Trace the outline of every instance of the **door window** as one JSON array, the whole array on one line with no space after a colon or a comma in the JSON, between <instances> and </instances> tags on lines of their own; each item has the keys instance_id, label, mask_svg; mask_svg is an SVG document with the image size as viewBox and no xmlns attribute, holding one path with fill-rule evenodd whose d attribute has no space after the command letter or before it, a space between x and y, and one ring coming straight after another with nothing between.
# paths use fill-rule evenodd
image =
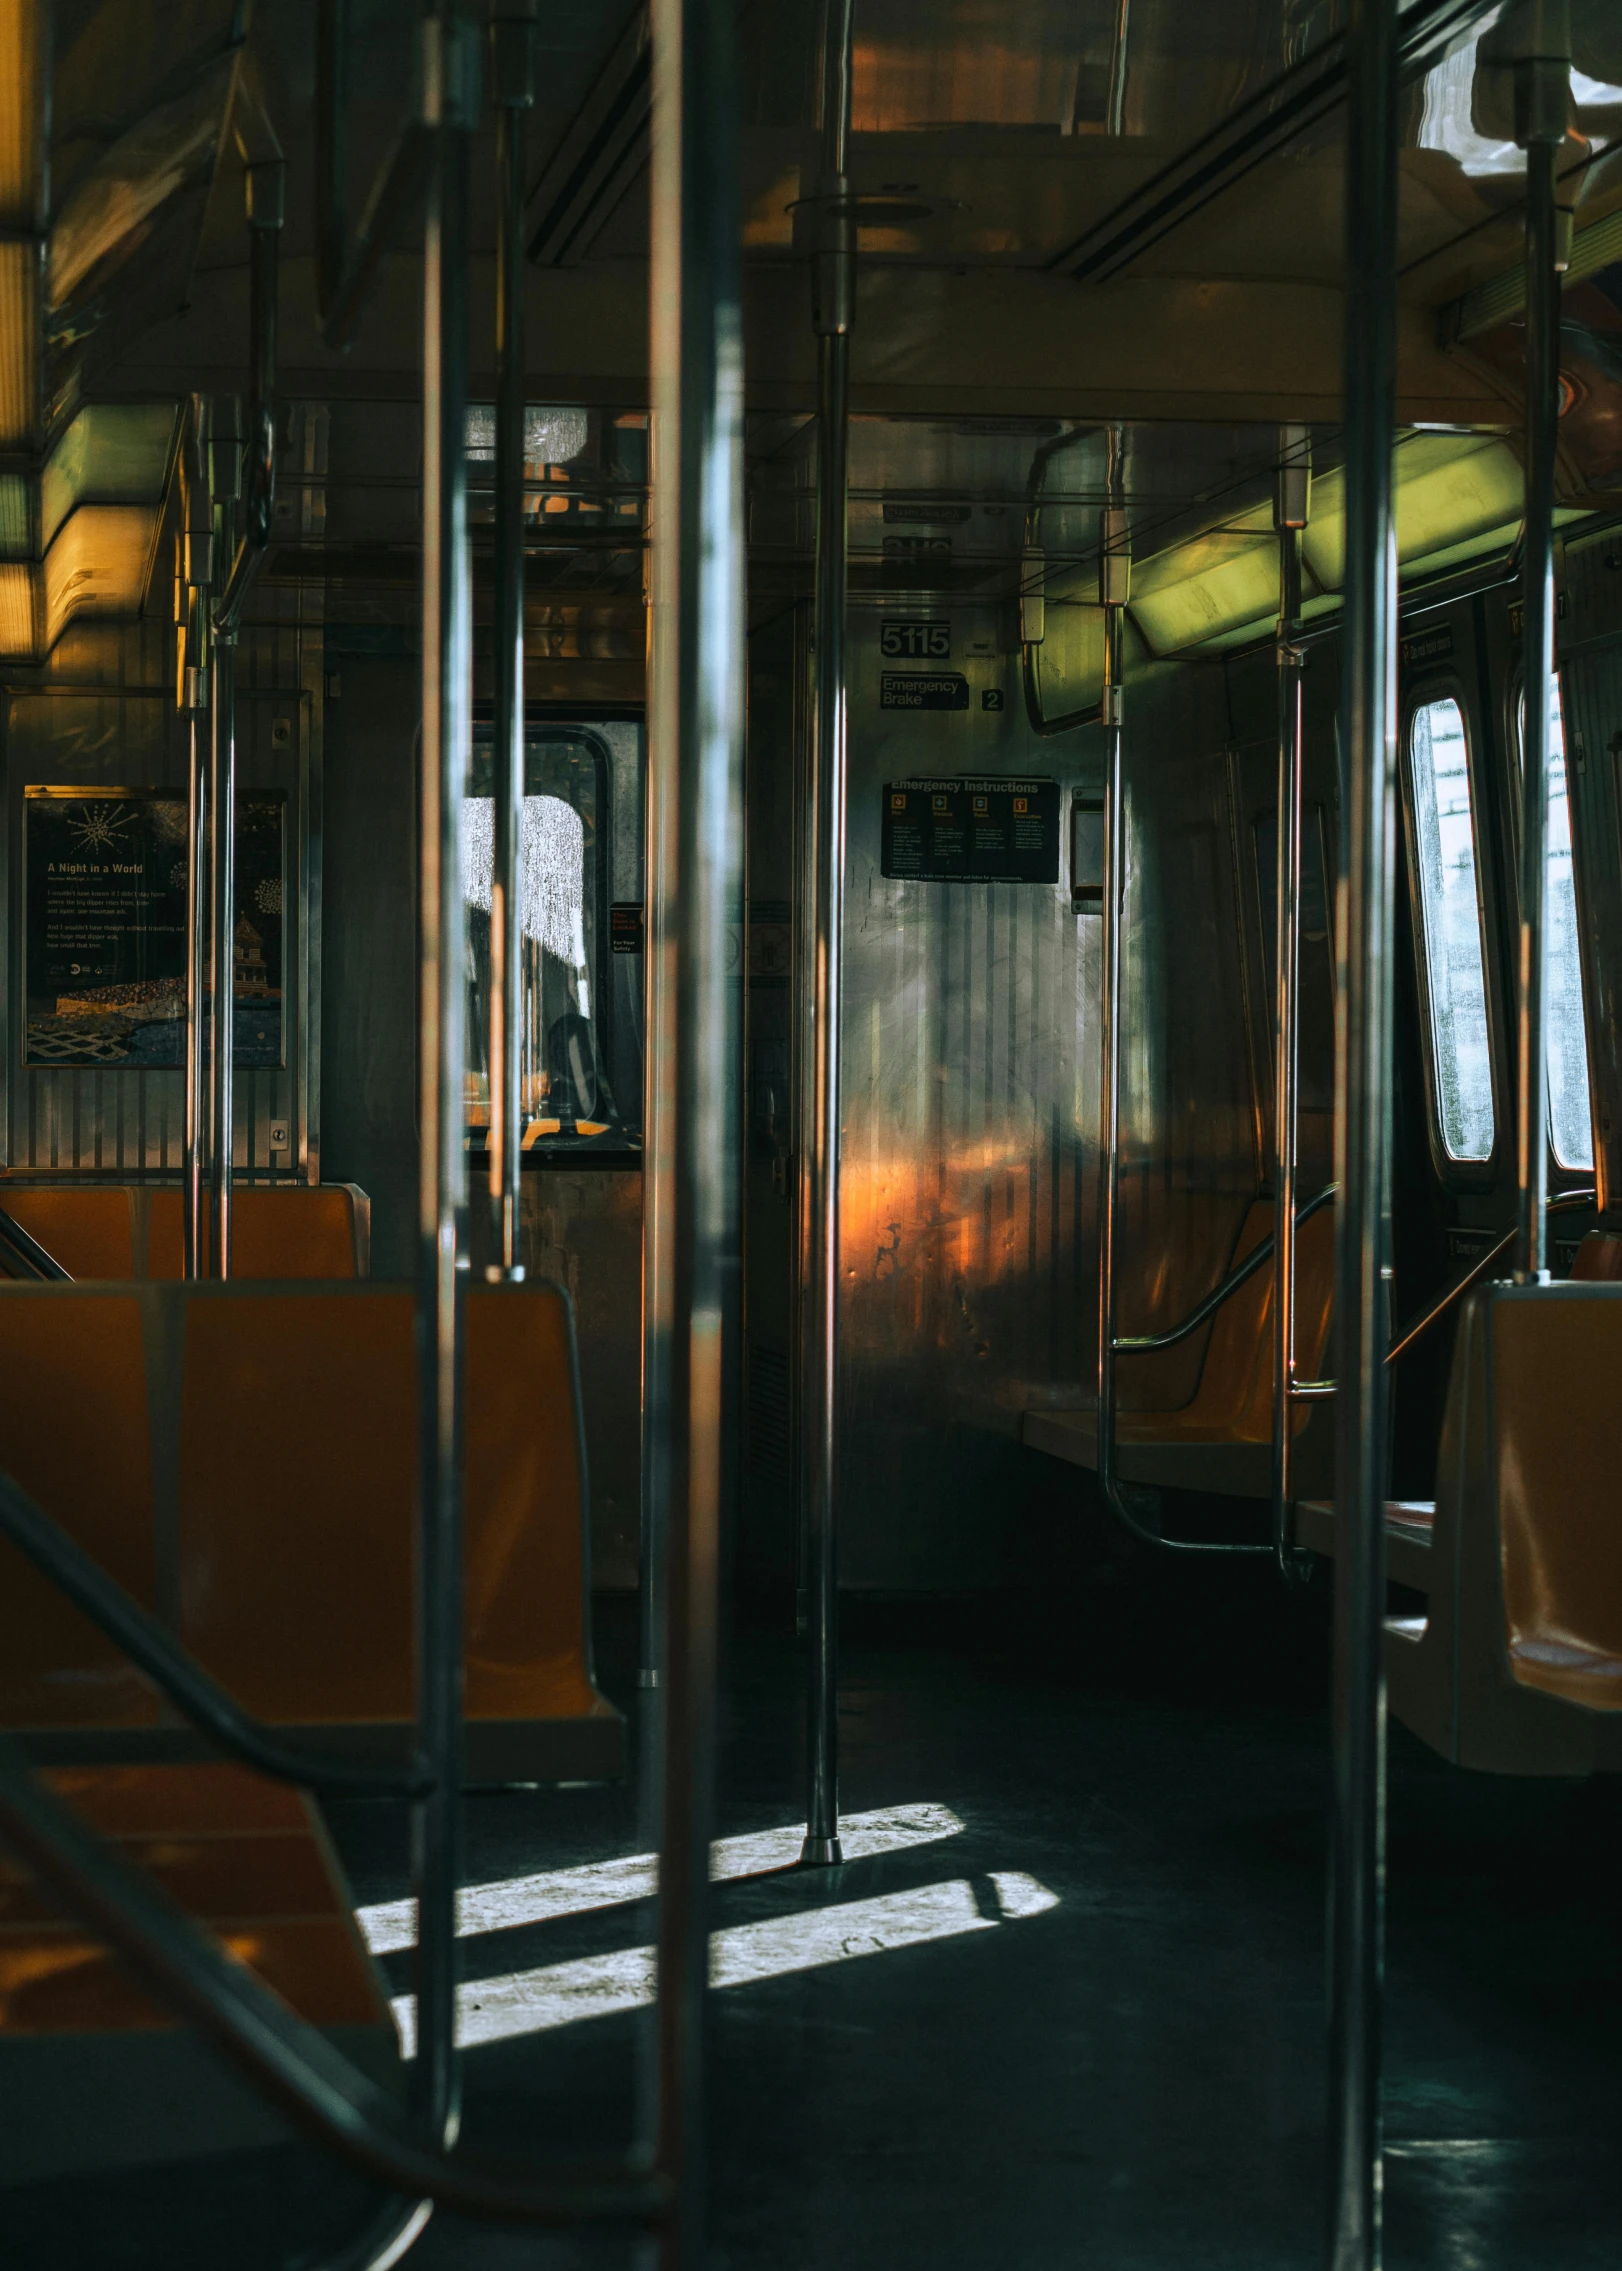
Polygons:
<instances>
[{"instance_id":1,"label":"door window","mask_svg":"<svg viewBox=\"0 0 1622 2271\"><path fill-rule=\"evenodd\" d=\"M1448 1156L1463 1163L1489 1159L1496 1139L1480 891L1466 730L1460 706L1452 697L1441 697L1417 708L1410 727L1409 748L1421 928L1439 1133Z\"/></svg>"},{"instance_id":2,"label":"door window","mask_svg":"<svg viewBox=\"0 0 1622 2271\"><path fill-rule=\"evenodd\" d=\"M1550 676L1548 791L1544 896L1545 965L1544 1014L1549 1136L1555 1159L1564 1169L1593 1168L1594 1158L1570 806L1559 681ZM1520 714L1523 736L1525 710L1523 693Z\"/></svg>"}]
</instances>

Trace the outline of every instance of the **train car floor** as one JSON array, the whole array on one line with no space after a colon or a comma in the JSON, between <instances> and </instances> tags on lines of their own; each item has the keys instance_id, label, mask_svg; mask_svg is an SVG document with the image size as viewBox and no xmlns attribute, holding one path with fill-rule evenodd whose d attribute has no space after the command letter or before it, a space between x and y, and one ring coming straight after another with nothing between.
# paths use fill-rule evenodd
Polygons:
<instances>
[{"instance_id":1,"label":"train car floor","mask_svg":"<svg viewBox=\"0 0 1622 2271\"><path fill-rule=\"evenodd\" d=\"M727 1663L716 1925L713 2259L717 2271L1071 2271L1305 2271L1322 2260L1323 1951L1327 1618L1322 1597L1292 1603L1261 1571L1126 1564L1044 1599L848 1604L845 1639L843 1799L853 1855L839 1872L797 1872L801 1653L786 1633L743 1629ZM1387 2262L1400 2271L1608 2271L1622 2253L1622 1968L1615 1922L1622 1792L1615 1783L1507 1782L1452 1771L1395 1727L1390 1742ZM566 2154L631 2134L650 1966L636 1795L628 1786L479 1795L468 1804L466 2143L494 2155ZM285 2149L0 2193L8 2271L266 2271L320 2257L365 2211L367 2192L300 2144ZM429 2271L631 2271L638 2245L615 2235L537 2236L437 2217L409 2260ZM349 1804L328 1814L392 1992L409 1997L403 1825L392 1809ZM601 1606L602 1684L628 1708L635 1701L630 1605Z\"/></svg>"}]
</instances>

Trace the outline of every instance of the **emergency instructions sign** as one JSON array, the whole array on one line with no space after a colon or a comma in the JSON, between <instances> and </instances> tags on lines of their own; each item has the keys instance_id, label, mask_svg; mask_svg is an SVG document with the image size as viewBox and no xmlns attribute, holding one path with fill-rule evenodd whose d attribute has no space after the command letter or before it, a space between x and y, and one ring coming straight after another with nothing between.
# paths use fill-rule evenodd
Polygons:
<instances>
[{"instance_id":1,"label":"emergency instructions sign","mask_svg":"<svg viewBox=\"0 0 1622 2271\"><path fill-rule=\"evenodd\" d=\"M1057 882L1059 875L1060 794L1058 781L1043 777L1022 779L953 777L909 779L883 785L881 872L885 877L914 880Z\"/></svg>"}]
</instances>

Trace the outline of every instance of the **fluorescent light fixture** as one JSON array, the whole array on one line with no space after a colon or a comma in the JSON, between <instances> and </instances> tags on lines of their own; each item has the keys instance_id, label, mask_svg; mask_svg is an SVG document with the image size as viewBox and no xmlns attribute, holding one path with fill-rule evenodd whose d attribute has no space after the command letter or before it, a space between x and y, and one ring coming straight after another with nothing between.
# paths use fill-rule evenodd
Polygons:
<instances>
[{"instance_id":1,"label":"fluorescent light fixture","mask_svg":"<svg viewBox=\"0 0 1622 2271\"><path fill-rule=\"evenodd\" d=\"M652 1897L657 1891L657 1856L646 1853L464 1888L459 1896L458 1931L464 1937L532 1924ZM960 1834L964 1824L948 1807L923 1802L840 1817L841 1840L847 1861L895 1851ZM803 1833L801 1824L717 1840L711 1847L711 1881L737 1880L791 1867L798 1861ZM402 1951L415 1945L415 1901L407 1899L364 1907L357 1912L357 1923L373 1955Z\"/></svg>"},{"instance_id":2,"label":"fluorescent light fixture","mask_svg":"<svg viewBox=\"0 0 1622 2271\"><path fill-rule=\"evenodd\" d=\"M177 413L173 403L119 405L94 404L83 407L53 449L44 472L42 488L42 537L47 548L75 506L88 501L103 504L144 502L157 506L162 501Z\"/></svg>"},{"instance_id":3,"label":"fluorescent light fixture","mask_svg":"<svg viewBox=\"0 0 1622 2271\"><path fill-rule=\"evenodd\" d=\"M9 657L31 657L35 648L38 568L20 563L0 565L0 654Z\"/></svg>"},{"instance_id":4,"label":"fluorescent light fixture","mask_svg":"<svg viewBox=\"0 0 1622 2271\"><path fill-rule=\"evenodd\" d=\"M982 1893L968 1877L759 1921L711 1934L710 1983L719 1990L852 1960L998 1929L1005 1923L1032 1918L1058 1906L1058 1896L1036 1878L1018 1871L989 1873ZM656 1951L646 1946L466 1983L459 1992L457 2038L464 2048L507 2040L648 2006L656 1995ZM415 2055L415 1997L397 1997L392 2005L405 2057Z\"/></svg>"},{"instance_id":5,"label":"fluorescent light fixture","mask_svg":"<svg viewBox=\"0 0 1622 2271\"><path fill-rule=\"evenodd\" d=\"M1461 431L1408 431L1393 459L1394 505L1399 563L1409 575L1440 572L1512 544L1523 507L1523 476L1517 453L1501 435ZM1165 655L1201 646L1211 648L1260 635L1277 612L1278 550L1270 500L1217 529L1137 565L1130 613L1153 654ZM1332 611L1344 577L1344 474L1339 467L1314 480L1311 517L1302 539L1307 619Z\"/></svg>"},{"instance_id":6,"label":"fluorescent light fixture","mask_svg":"<svg viewBox=\"0 0 1622 2271\"><path fill-rule=\"evenodd\" d=\"M30 538L30 484L22 474L0 474L0 558L29 559L32 549Z\"/></svg>"},{"instance_id":7,"label":"fluorescent light fixture","mask_svg":"<svg viewBox=\"0 0 1622 2271\"><path fill-rule=\"evenodd\" d=\"M23 450L34 444L37 410L38 294L38 258L35 246L24 242L0 242L0 447Z\"/></svg>"},{"instance_id":8,"label":"fluorescent light fixture","mask_svg":"<svg viewBox=\"0 0 1622 2271\"><path fill-rule=\"evenodd\" d=\"M39 107L40 85L38 41L44 12L36 0L0 0L0 225L21 231L35 226L39 193L38 166L41 141Z\"/></svg>"},{"instance_id":9,"label":"fluorescent light fixture","mask_svg":"<svg viewBox=\"0 0 1622 2271\"><path fill-rule=\"evenodd\" d=\"M148 506L86 505L74 512L63 525L47 553L45 563L46 645L53 646L68 622L80 613L95 612L133 615L138 611L152 539L153 511Z\"/></svg>"}]
</instances>

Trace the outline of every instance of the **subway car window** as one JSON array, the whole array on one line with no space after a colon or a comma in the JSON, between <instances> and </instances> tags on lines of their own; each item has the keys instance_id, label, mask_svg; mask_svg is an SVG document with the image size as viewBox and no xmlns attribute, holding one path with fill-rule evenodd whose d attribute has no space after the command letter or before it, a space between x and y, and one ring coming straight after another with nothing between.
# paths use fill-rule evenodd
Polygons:
<instances>
[{"instance_id":1,"label":"subway car window","mask_svg":"<svg viewBox=\"0 0 1622 2271\"><path fill-rule=\"evenodd\" d=\"M1414 713L1409 740L1413 816L1436 1109L1442 1143L1450 1159L1484 1162L1494 1149L1495 1121L1479 875L1465 723L1458 701L1447 695L1424 704Z\"/></svg>"},{"instance_id":2,"label":"subway car window","mask_svg":"<svg viewBox=\"0 0 1622 2271\"><path fill-rule=\"evenodd\" d=\"M635 749L640 729L619 723L587 729L546 728L527 742L518 897L523 979L520 1073L523 1150L564 1150L636 1139L640 1131L640 1047L616 1017L609 920L614 765ZM495 829L489 740L476 741L469 794L463 802L462 845L468 948L466 1114L471 1143L480 1147L490 1119L488 1051L491 911Z\"/></svg>"},{"instance_id":3,"label":"subway car window","mask_svg":"<svg viewBox=\"0 0 1622 2271\"><path fill-rule=\"evenodd\" d=\"M1545 1023L1549 1138L1555 1159L1563 1169L1588 1169L1594 1166L1593 1135L1563 715L1558 680L1550 680L1548 804L1545 876ZM1518 712L1518 725L1524 730L1524 694Z\"/></svg>"}]
</instances>

